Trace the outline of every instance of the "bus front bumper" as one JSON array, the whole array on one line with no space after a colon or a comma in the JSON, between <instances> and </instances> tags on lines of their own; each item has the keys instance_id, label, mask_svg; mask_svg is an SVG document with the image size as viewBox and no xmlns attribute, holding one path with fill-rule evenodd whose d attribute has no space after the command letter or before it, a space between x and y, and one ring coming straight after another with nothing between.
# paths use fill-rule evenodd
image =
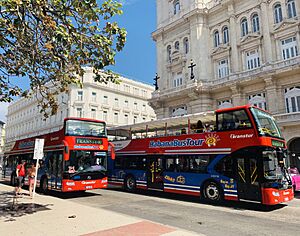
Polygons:
<instances>
[{"instance_id":1,"label":"bus front bumper","mask_svg":"<svg viewBox=\"0 0 300 236\"><path fill-rule=\"evenodd\" d=\"M94 189L107 188L108 181L106 176L105 178L101 179L89 180L70 180L68 179L62 180L62 190L63 192L80 191L90 190Z\"/></svg>"},{"instance_id":2,"label":"bus front bumper","mask_svg":"<svg viewBox=\"0 0 300 236\"><path fill-rule=\"evenodd\" d=\"M294 193L292 188L281 190L273 188L262 188L262 204L269 205L274 205L279 204L285 202L291 201L294 197Z\"/></svg>"}]
</instances>

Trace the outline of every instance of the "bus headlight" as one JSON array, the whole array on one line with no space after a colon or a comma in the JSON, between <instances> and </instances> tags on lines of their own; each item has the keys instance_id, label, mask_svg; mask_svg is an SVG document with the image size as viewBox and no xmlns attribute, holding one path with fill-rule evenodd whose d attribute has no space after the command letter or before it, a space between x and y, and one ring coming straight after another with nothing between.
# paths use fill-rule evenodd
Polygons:
<instances>
[{"instance_id":1,"label":"bus headlight","mask_svg":"<svg viewBox=\"0 0 300 236\"><path fill-rule=\"evenodd\" d=\"M279 197L280 196L279 192L272 191L272 195L275 196Z\"/></svg>"}]
</instances>

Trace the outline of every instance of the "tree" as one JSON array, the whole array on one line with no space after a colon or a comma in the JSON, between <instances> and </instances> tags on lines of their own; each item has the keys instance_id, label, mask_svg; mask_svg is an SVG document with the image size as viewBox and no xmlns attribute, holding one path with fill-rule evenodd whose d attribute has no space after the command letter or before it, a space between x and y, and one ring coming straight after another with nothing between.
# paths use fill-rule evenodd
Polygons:
<instances>
[{"instance_id":1,"label":"tree","mask_svg":"<svg viewBox=\"0 0 300 236\"><path fill-rule=\"evenodd\" d=\"M25 97L34 95L38 98L38 102L45 117L56 113L58 106L56 95L68 91L69 84L76 84L81 85L85 66L91 66L95 75L95 81L101 82L116 81L116 77L108 70L108 76L103 76L102 70L107 66L115 63L114 58L117 52L123 49L126 39L126 31L115 22L110 22L114 16L122 14L121 4L113 0L105 0L98 4L96 0L0 0L0 102L11 102L13 97L19 95ZM24 79L29 77L30 85L30 90L25 91L11 81Z\"/></svg>"}]
</instances>

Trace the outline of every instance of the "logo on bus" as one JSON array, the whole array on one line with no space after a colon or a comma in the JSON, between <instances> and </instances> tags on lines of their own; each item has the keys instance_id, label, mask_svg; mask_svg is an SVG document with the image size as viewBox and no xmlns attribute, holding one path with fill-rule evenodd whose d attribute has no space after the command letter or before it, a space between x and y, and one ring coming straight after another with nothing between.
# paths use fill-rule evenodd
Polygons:
<instances>
[{"instance_id":1,"label":"logo on bus","mask_svg":"<svg viewBox=\"0 0 300 236\"><path fill-rule=\"evenodd\" d=\"M221 140L220 139L218 135L216 134L208 134L208 135L204 137L206 138L205 143L209 146L207 147L216 146L217 142Z\"/></svg>"},{"instance_id":2,"label":"logo on bus","mask_svg":"<svg viewBox=\"0 0 300 236\"><path fill-rule=\"evenodd\" d=\"M100 139L94 139L80 138L76 138L76 144L103 144L103 141Z\"/></svg>"},{"instance_id":3,"label":"logo on bus","mask_svg":"<svg viewBox=\"0 0 300 236\"><path fill-rule=\"evenodd\" d=\"M180 147L197 146L202 146L204 142L204 139L196 139L188 138L184 140L180 140L176 139L171 141L159 141L161 140L155 141L150 141L149 146L149 148L164 147Z\"/></svg>"}]
</instances>

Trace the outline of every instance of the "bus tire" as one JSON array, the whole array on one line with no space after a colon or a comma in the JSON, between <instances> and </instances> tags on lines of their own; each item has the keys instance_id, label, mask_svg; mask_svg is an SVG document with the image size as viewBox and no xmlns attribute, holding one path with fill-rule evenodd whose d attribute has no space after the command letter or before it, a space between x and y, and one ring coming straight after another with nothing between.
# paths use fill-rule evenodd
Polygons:
<instances>
[{"instance_id":1,"label":"bus tire","mask_svg":"<svg viewBox=\"0 0 300 236\"><path fill-rule=\"evenodd\" d=\"M47 177L42 177L40 183L40 189L42 193L46 194L48 190L48 181Z\"/></svg>"},{"instance_id":2,"label":"bus tire","mask_svg":"<svg viewBox=\"0 0 300 236\"><path fill-rule=\"evenodd\" d=\"M130 175L126 177L125 180L124 184L125 188L126 191L130 192L134 192L136 189L136 182L135 178L131 175Z\"/></svg>"},{"instance_id":3,"label":"bus tire","mask_svg":"<svg viewBox=\"0 0 300 236\"><path fill-rule=\"evenodd\" d=\"M208 181L204 183L202 190L202 195L204 200L211 203L219 203L223 201L223 192L221 188L218 183L217 183L213 181Z\"/></svg>"}]
</instances>

